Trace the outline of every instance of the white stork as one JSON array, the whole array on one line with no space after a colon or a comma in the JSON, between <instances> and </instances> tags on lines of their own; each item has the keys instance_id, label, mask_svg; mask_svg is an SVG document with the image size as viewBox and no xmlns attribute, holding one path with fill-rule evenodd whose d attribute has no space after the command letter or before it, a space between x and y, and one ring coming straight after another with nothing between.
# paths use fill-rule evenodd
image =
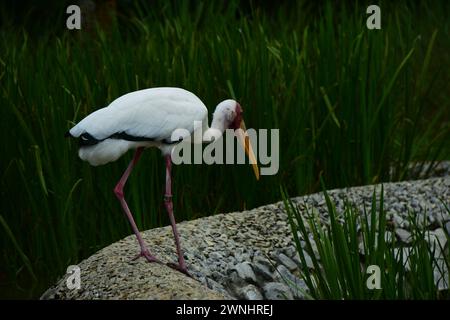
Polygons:
<instances>
[{"instance_id":1,"label":"white stork","mask_svg":"<svg viewBox=\"0 0 450 320\"><path fill-rule=\"evenodd\" d=\"M242 108L236 101L229 99L218 104L214 113L211 127L208 126L208 111L206 107L198 97L189 91L179 88L161 87L163 88L153 88L132 92L119 97L106 107L100 109L90 114L68 131L65 135L79 139L80 146L78 154L80 158L95 166L105 164L116 160L130 149L136 149L134 156L128 167L114 189L115 194L119 200L139 243L141 252L135 259L139 257L144 257L150 262L160 262L147 248L134 221L133 217L124 198L123 188L133 168L139 159L144 149L150 147L158 147L165 157L166 175L165 206L169 216L175 240L179 264L167 264L188 275L187 268L183 257L173 212L171 178L171 151L180 140L172 141L171 136L176 129L184 129L191 134L191 141L195 143L211 142L211 137L217 138L227 129L234 129L237 136L249 157L258 180L259 172L251 145L245 134L245 124L242 117ZM195 131L201 129L203 133L202 141L195 141ZM202 123L201 128L195 127L195 123Z\"/></svg>"}]
</instances>

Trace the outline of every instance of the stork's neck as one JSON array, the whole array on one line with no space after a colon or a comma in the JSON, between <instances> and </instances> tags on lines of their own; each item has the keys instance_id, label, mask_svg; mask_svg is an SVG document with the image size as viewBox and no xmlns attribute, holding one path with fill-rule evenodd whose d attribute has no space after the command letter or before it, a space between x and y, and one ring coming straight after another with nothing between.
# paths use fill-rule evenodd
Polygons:
<instances>
[{"instance_id":1,"label":"stork's neck","mask_svg":"<svg viewBox=\"0 0 450 320\"><path fill-rule=\"evenodd\" d=\"M227 125L224 117L220 115L216 117L216 112L213 117L213 119L211 123L211 127L208 127L207 122L206 124L206 128L204 128L203 141L204 142L211 142L213 137L215 138L213 139L218 139L220 138L227 127Z\"/></svg>"}]
</instances>

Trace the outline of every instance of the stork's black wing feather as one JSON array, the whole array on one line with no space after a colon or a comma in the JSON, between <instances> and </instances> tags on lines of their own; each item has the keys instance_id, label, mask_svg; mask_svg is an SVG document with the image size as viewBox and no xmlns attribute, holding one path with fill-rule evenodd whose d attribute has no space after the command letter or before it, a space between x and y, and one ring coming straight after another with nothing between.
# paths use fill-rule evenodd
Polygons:
<instances>
[{"instance_id":1,"label":"stork's black wing feather","mask_svg":"<svg viewBox=\"0 0 450 320\"><path fill-rule=\"evenodd\" d=\"M118 132L113 134L106 138L107 139L118 139L122 140L138 142L145 141L161 141L153 138L145 137L141 137L130 135L124 132ZM97 144L105 139L97 139L87 132L85 132L78 137L80 147L85 146L91 146ZM169 144L174 144L180 141L175 141L163 140L164 143ZM73 137L68 130L65 134L65 137Z\"/></svg>"}]
</instances>

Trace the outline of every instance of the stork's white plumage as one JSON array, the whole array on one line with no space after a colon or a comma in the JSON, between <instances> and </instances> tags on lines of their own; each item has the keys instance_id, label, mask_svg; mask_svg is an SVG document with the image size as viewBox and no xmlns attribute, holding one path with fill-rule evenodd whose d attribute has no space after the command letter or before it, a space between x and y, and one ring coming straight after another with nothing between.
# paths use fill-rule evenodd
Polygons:
<instances>
[{"instance_id":1,"label":"stork's white plumage","mask_svg":"<svg viewBox=\"0 0 450 320\"><path fill-rule=\"evenodd\" d=\"M124 197L123 188L134 166L139 159L143 150L149 147L157 147L161 149L166 159L166 186L165 203L173 229L178 254L179 264L176 268L184 273L188 274L179 242L179 238L173 213L171 186L171 150L179 141L172 141L172 133L178 129L183 129L192 136L191 141L195 143L210 142L212 137L217 138L228 128L236 130L236 134L250 158L256 177L260 177L255 157L250 144L243 133L246 129L242 116L242 107L235 101L230 99L222 102L217 106L213 116L211 129L208 125L208 112L206 107L196 95L184 89L164 87L166 88L153 88L132 92L119 97L106 107L93 112L68 131L67 135L79 139L80 144L79 157L93 165L101 165L116 160L130 149L136 149L134 157L113 191L117 196L137 238L141 248L140 256L144 256L149 262L160 261L150 254L138 230ZM202 141L196 141L195 130L203 130Z\"/></svg>"},{"instance_id":2,"label":"stork's white plumage","mask_svg":"<svg viewBox=\"0 0 450 320\"><path fill-rule=\"evenodd\" d=\"M81 147L78 153L81 159L87 161L92 165L101 165L116 160L130 148L156 146L161 148L165 154L170 149L163 146L172 144L171 135L177 129L185 129L192 133L194 132L194 122L202 121L204 133L207 128L208 112L206 107L200 99L189 91L179 88L151 88L126 94L116 99L109 106L100 109L90 114L69 131L71 136L81 138Z\"/></svg>"}]
</instances>

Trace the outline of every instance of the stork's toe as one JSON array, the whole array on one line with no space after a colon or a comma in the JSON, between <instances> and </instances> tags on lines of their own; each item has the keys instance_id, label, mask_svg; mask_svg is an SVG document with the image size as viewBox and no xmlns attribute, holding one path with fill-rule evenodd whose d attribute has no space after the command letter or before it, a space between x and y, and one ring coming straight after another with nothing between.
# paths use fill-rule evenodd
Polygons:
<instances>
[{"instance_id":1,"label":"stork's toe","mask_svg":"<svg viewBox=\"0 0 450 320\"><path fill-rule=\"evenodd\" d=\"M138 259L138 258L142 257L146 258L147 261L151 263L154 262L159 263L163 263L160 260L153 255L147 250L143 250L131 260L133 260L133 261Z\"/></svg>"}]
</instances>

